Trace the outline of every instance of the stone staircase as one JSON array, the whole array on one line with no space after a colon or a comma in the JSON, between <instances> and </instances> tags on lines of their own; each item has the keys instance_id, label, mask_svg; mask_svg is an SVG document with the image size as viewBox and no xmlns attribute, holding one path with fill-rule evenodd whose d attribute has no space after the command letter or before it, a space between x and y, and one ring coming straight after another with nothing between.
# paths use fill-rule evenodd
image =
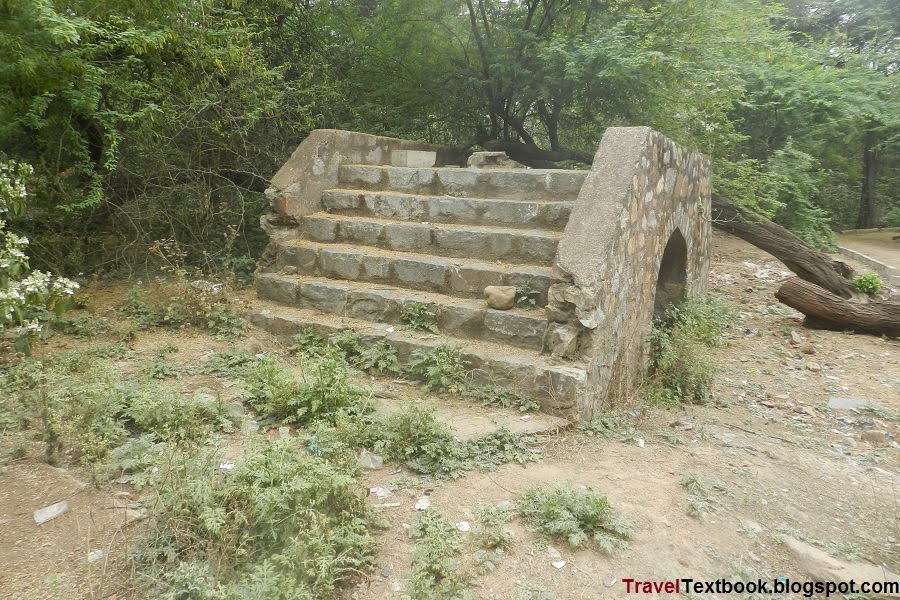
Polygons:
<instances>
[{"instance_id":1,"label":"stone staircase","mask_svg":"<svg viewBox=\"0 0 900 600\"><path fill-rule=\"evenodd\" d=\"M419 168L364 164L340 164L336 176L337 184L321 191L320 210L301 217L294 231L275 242L275 260L271 272L258 274L257 290L263 306L252 318L255 323L284 336L311 326L324 333L350 328L359 331L365 343L384 339L397 348L402 360L415 350L449 341L457 345L470 362L479 382L510 387L539 401L545 411L566 415L575 406L577 393L585 381L584 365L548 355L548 334L553 328L544 311L558 244L587 173L582 171L443 167ZM534 304L504 311L487 308L483 288L500 285L531 290ZM412 331L401 322L401 308L412 303L430 303L440 333L436 335Z\"/></svg>"}]
</instances>

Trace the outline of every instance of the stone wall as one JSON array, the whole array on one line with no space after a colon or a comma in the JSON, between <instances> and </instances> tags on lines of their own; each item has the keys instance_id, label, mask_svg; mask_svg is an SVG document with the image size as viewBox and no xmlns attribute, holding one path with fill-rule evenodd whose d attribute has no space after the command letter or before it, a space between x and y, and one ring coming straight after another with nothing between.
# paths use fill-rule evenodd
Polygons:
<instances>
[{"instance_id":1,"label":"stone wall","mask_svg":"<svg viewBox=\"0 0 900 600\"><path fill-rule=\"evenodd\" d=\"M338 171L341 164L390 165L391 153L398 150L433 151L438 152L437 163L446 165L448 148L425 143L339 130L319 129L313 131L295 150L290 158L274 176L266 195L277 215L282 218L294 219L322 210L321 197L324 190L335 187L338 180Z\"/></svg>"},{"instance_id":2,"label":"stone wall","mask_svg":"<svg viewBox=\"0 0 900 600\"><path fill-rule=\"evenodd\" d=\"M647 358L646 337L652 325L659 273L667 243L673 239L664 271L677 274L662 291L675 301L680 294L698 294L706 290L711 236L709 162L705 156L682 147L647 127L611 128L605 133L558 247L554 272L559 282L550 287L547 314L555 324L548 335L547 348L555 354L585 361L587 372L585 388L579 396L577 411L582 419L589 419L604 407L633 395L639 386ZM685 289L676 289L679 269Z\"/></svg>"}]
</instances>

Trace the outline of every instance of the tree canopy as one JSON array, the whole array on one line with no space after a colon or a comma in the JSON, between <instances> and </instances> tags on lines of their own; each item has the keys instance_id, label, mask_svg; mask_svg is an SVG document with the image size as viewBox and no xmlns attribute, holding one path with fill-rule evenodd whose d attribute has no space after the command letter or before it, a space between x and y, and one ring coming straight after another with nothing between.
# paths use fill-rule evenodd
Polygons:
<instances>
[{"instance_id":1,"label":"tree canopy","mask_svg":"<svg viewBox=\"0 0 900 600\"><path fill-rule=\"evenodd\" d=\"M31 209L16 224L30 234L36 264L74 273L91 268L119 272L146 267L150 243L173 238L196 264L211 268L250 270L263 240L256 221L267 205L261 193L272 174L312 127L335 127L472 148L501 149L530 166L576 166L588 164L604 130L609 126L647 125L712 157L716 191L766 215L819 247L829 246L832 228L900 224L900 97L897 72L900 67L900 0L515 0L145 0L0 0L0 148L9 158L33 165Z\"/></svg>"}]
</instances>

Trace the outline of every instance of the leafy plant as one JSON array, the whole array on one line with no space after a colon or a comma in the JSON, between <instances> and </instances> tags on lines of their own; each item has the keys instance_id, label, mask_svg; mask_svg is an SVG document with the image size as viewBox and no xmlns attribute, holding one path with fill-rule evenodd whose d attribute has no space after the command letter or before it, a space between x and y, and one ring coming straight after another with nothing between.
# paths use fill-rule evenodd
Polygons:
<instances>
[{"instance_id":1,"label":"leafy plant","mask_svg":"<svg viewBox=\"0 0 900 600\"><path fill-rule=\"evenodd\" d=\"M483 505L476 508L474 512L477 525L474 535L475 542L483 548L494 551L503 551L509 548L512 542L512 533L505 528L512 515L512 510L495 505Z\"/></svg>"},{"instance_id":2,"label":"leafy plant","mask_svg":"<svg viewBox=\"0 0 900 600\"><path fill-rule=\"evenodd\" d=\"M514 408L521 412L531 412L540 410L540 404L536 399L522 395L508 388L496 386L480 386L468 389L467 394L481 401L482 406L500 406L504 408Z\"/></svg>"},{"instance_id":3,"label":"leafy plant","mask_svg":"<svg viewBox=\"0 0 900 600\"><path fill-rule=\"evenodd\" d=\"M313 328L309 326L291 338L292 344L287 350L292 354L309 357L321 356L324 352L326 348L326 340Z\"/></svg>"},{"instance_id":4,"label":"leafy plant","mask_svg":"<svg viewBox=\"0 0 900 600\"><path fill-rule=\"evenodd\" d=\"M145 385L134 392L128 400L124 412L136 430L154 434L160 441L195 442L206 440L215 430L226 430L232 427L234 418L227 406L218 395L213 396L201 388L190 395L180 393L165 385Z\"/></svg>"},{"instance_id":5,"label":"leafy plant","mask_svg":"<svg viewBox=\"0 0 900 600\"><path fill-rule=\"evenodd\" d=\"M546 486L534 486L526 489L518 503L518 512L529 524L545 535L564 538L572 547L579 547L590 541L596 543L600 550L606 553L612 553L615 549L625 547L632 530L631 524L613 514L612 509L605 497L590 488L576 487L570 481Z\"/></svg>"},{"instance_id":6,"label":"leafy plant","mask_svg":"<svg viewBox=\"0 0 900 600\"><path fill-rule=\"evenodd\" d=\"M440 392L460 393L466 389L466 383L468 362L460 350L448 343L442 343L432 348L414 351L406 368L407 373L425 382L421 389L427 392L433 390Z\"/></svg>"},{"instance_id":7,"label":"leafy plant","mask_svg":"<svg viewBox=\"0 0 900 600\"><path fill-rule=\"evenodd\" d=\"M401 308L400 313L400 320L416 331L425 331L435 333L439 332L436 319L436 314L433 309L435 303L425 302L405 302Z\"/></svg>"},{"instance_id":8,"label":"leafy plant","mask_svg":"<svg viewBox=\"0 0 900 600\"><path fill-rule=\"evenodd\" d=\"M884 286L882 278L875 272L870 271L857 275L853 280L853 284L855 289L860 292L872 296L876 295L881 292Z\"/></svg>"},{"instance_id":9,"label":"leafy plant","mask_svg":"<svg viewBox=\"0 0 900 600\"><path fill-rule=\"evenodd\" d=\"M226 349L221 351L217 351L210 354L202 370L203 373L220 375L233 378L243 378L250 374L256 364L261 361L257 357L239 349Z\"/></svg>"},{"instance_id":10,"label":"leafy plant","mask_svg":"<svg viewBox=\"0 0 900 600\"><path fill-rule=\"evenodd\" d=\"M650 356L647 379L642 390L643 397L652 403L667 405L704 402L709 394L716 368L709 349L722 343L722 330L737 321L737 312L718 296L708 295L688 299L681 305L668 309L662 322L655 325L649 336Z\"/></svg>"},{"instance_id":11,"label":"leafy plant","mask_svg":"<svg viewBox=\"0 0 900 600\"><path fill-rule=\"evenodd\" d=\"M335 352L310 359L304 367L303 382L278 367L275 357L264 357L244 381L244 397L255 409L264 414L283 421L304 424L319 418L329 418L342 409L351 408L365 411L367 391L352 383L348 364Z\"/></svg>"},{"instance_id":12,"label":"leafy plant","mask_svg":"<svg viewBox=\"0 0 900 600\"><path fill-rule=\"evenodd\" d=\"M144 364L141 368L141 373L153 379L160 379L175 378L194 372L191 367L171 363L161 356L157 356Z\"/></svg>"},{"instance_id":13,"label":"leafy plant","mask_svg":"<svg viewBox=\"0 0 900 600\"><path fill-rule=\"evenodd\" d=\"M155 434L142 434L111 450L105 460L94 465L91 474L93 480L97 483L105 483L111 481L116 481L132 485L139 491L153 480L155 471L161 463L161 459L165 451L170 448L166 443L157 441Z\"/></svg>"},{"instance_id":14,"label":"leafy plant","mask_svg":"<svg viewBox=\"0 0 900 600\"><path fill-rule=\"evenodd\" d=\"M91 314L82 314L73 316L60 316L53 320L52 324L54 328L66 334L82 339L92 338L105 333L109 331L111 326L109 319L103 318L97 318Z\"/></svg>"},{"instance_id":15,"label":"leafy plant","mask_svg":"<svg viewBox=\"0 0 900 600\"><path fill-rule=\"evenodd\" d=\"M720 481L695 473L686 473L681 480L681 485L687 490L689 497L687 508L687 514L694 517L701 518L705 513L716 511L721 503L714 495L716 493L728 495L729 491L726 485Z\"/></svg>"},{"instance_id":16,"label":"leafy plant","mask_svg":"<svg viewBox=\"0 0 900 600\"><path fill-rule=\"evenodd\" d=\"M381 430L381 443L385 457L403 462L419 473L436 475L440 477L455 476L458 471L457 466L462 455L459 443L455 441L449 427L436 419L434 409L408 404L403 408L388 415L384 420Z\"/></svg>"},{"instance_id":17,"label":"leafy plant","mask_svg":"<svg viewBox=\"0 0 900 600\"><path fill-rule=\"evenodd\" d=\"M383 523L356 491L357 484L351 476L326 461L304 453L293 439L256 442L236 461L233 470L216 469L220 461L216 448L175 454L160 467L158 494L149 504L155 526L141 538L133 553L146 580L154 586L153 596L160 598L314 598L329 597L336 585L371 566L374 548L369 531Z\"/></svg>"},{"instance_id":18,"label":"leafy plant","mask_svg":"<svg viewBox=\"0 0 900 600\"><path fill-rule=\"evenodd\" d=\"M412 559L415 569L409 584L409 597L418 600L439 600L443 599L460 600L474 599L475 595L467 589L468 578L460 569L460 562L456 557L462 553L462 544L459 530L439 512L433 509L427 509L418 515L410 525L409 535L418 541L412 551Z\"/></svg>"},{"instance_id":19,"label":"leafy plant","mask_svg":"<svg viewBox=\"0 0 900 600\"><path fill-rule=\"evenodd\" d=\"M531 287L530 283L526 281L516 288L515 299L516 305L531 308L536 307L540 294L539 292Z\"/></svg>"}]
</instances>

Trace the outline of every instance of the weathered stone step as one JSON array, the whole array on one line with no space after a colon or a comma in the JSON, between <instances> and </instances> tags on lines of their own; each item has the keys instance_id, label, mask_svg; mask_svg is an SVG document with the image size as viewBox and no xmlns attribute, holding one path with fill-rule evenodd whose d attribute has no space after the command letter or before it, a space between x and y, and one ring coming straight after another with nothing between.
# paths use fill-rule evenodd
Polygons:
<instances>
[{"instance_id":1,"label":"weathered stone step","mask_svg":"<svg viewBox=\"0 0 900 600\"><path fill-rule=\"evenodd\" d=\"M537 305L546 304L546 293L551 281L551 268L521 264L489 263L472 259L438 257L421 254L339 244L325 244L301 240L291 240L278 244L276 268L285 273L345 280L381 283L396 287L436 292L456 296L482 297L485 286L503 285L521 288L527 286L535 295Z\"/></svg>"},{"instance_id":2,"label":"weathered stone step","mask_svg":"<svg viewBox=\"0 0 900 600\"><path fill-rule=\"evenodd\" d=\"M541 351L547 330L550 325L543 310L535 309L528 310L516 309L505 311L489 309L484 300L454 298L441 294L386 287L356 282L261 273L257 278L256 287L259 298L301 308L317 309L331 314L380 323L402 325L401 310L414 304L431 304L439 334L454 338L483 340Z\"/></svg>"},{"instance_id":3,"label":"weathered stone step","mask_svg":"<svg viewBox=\"0 0 900 600\"><path fill-rule=\"evenodd\" d=\"M324 314L316 310L291 308L260 301L258 309L251 314L250 319L253 324L279 336L288 337L311 327L324 336L346 329L352 329L360 334L362 343L371 345L383 339L396 349L402 363L406 363L413 352L432 348L443 342L450 342L458 347L469 364L469 369L477 383L505 387L539 402L543 411L563 416L572 416L576 409L576 399L584 394L586 374L582 364L561 361L539 353L498 344L476 341L457 343L441 336L403 332L388 332L385 327L361 320Z\"/></svg>"},{"instance_id":4,"label":"weathered stone step","mask_svg":"<svg viewBox=\"0 0 900 600\"><path fill-rule=\"evenodd\" d=\"M587 171L539 169L515 169L511 170L456 168L418 168L363 165L341 165L338 175L339 187L366 190L376 190L470 198L494 198L503 199L575 201L587 175Z\"/></svg>"},{"instance_id":5,"label":"weathered stone step","mask_svg":"<svg viewBox=\"0 0 900 600\"><path fill-rule=\"evenodd\" d=\"M335 242L371 246L393 250L425 253L443 256L478 258L482 260L500 260L513 263L540 264L552 265L560 236L558 232L458 225L437 225L428 222L420 223L398 222L373 218L342 216L325 213L317 213L303 218L301 229L304 237L310 241L331 243Z\"/></svg>"},{"instance_id":6,"label":"weathered stone step","mask_svg":"<svg viewBox=\"0 0 900 600\"><path fill-rule=\"evenodd\" d=\"M334 189L324 191L322 197L323 206L331 213L420 222L424 221L450 224L513 225L519 228L537 228L562 231L568 221L573 205L573 201L541 201L471 198L460 198L448 196L433 196L388 192Z\"/></svg>"}]
</instances>

